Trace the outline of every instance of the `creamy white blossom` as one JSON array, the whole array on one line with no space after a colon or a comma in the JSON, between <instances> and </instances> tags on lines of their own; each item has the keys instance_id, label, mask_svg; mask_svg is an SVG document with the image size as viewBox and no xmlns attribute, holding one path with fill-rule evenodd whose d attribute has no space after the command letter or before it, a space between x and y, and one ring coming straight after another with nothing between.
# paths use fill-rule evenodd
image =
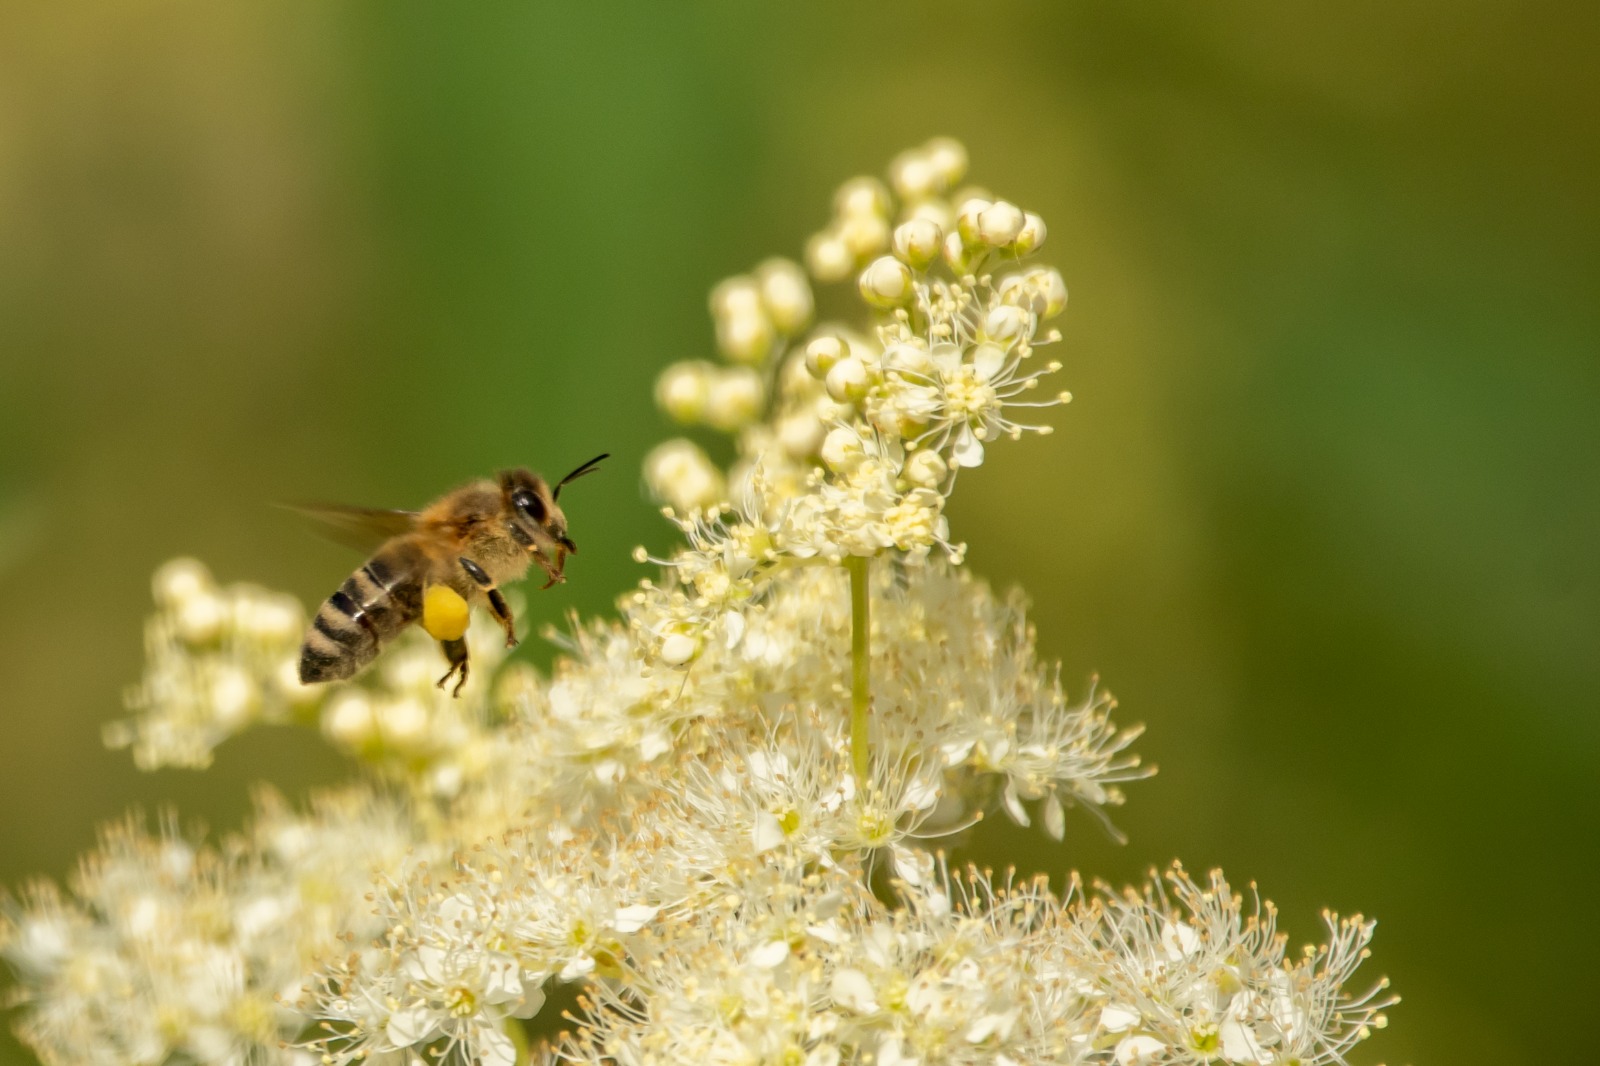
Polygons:
<instances>
[{"instance_id":1,"label":"creamy white blossom","mask_svg":"<svg viewBox=\"0 0 1600 1066\"><path fill-rule=\"evenodd\" d=\"M292 675L305 615L291 599L248 586L220 587L199 563L180 559L157 572L145 675L107 741L132 748L140 766L203 766L226 739L261 722L310 725L360 767L361 781L300 808L264 793L246 830L215 843L130 821L111 830L65 890L41 882L0 903L0 953L15 972L18 1033L48 1064L581 1063L804 1066L1335 1064L1384 1020L1387 992L1349 990L1374 925L1330 916L1328 943L1290 956L1270 903L1243 900L1217 872L1198 883L1177 867L1139 890L1052 888L1044 878L952 869L943 851L996 812L1062 841L1078 808L1106 827L1126 784L1149 775L1097 680L1075 695L1039 653L1021 594L1000 595L965 569L945 511L960 471L981 465L994 444L1050 427L1024 412L1064 401L1065 393L1037 401L1068 294L1056 269L1024 263L1048 235L1039 215L987 192L964 189L966 149L944 137L897 156L886 177L847 181L803 260L769 259L711 291L714 359L677 362L657 380L657 403L688 432L728 434L734 460L723 470L688 436L666 441L645 459L645 482L681 538L621 600L615 618L571 619L550 673L504 661L500 628L481 618L469 632L474 674L459 700L437 690L438 651L415 633L355 682L305 688ZM856 318L818 323L815 283L838 283ZM582 993L565 1019L547 1001L575 987ZM554 1040L530 1049L527 1025Z\"/></svg>"}]
</instances>

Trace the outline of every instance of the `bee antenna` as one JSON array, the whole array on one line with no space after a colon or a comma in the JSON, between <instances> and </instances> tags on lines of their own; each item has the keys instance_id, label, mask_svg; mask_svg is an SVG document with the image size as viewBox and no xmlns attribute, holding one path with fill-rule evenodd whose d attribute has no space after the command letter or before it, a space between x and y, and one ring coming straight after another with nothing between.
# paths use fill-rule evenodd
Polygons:
<instances>
[{"instance_id":1,"label":"bee antenna","mask_svg":"<svg viewBox=\"0 0 1600 1066\"><path fill-rule=\"evenodd\" d=\"M594 471L602 460L608 458L610 453L603 453L582 464L560 480L555 487L551 498L558 501L561 489L564 485Z\"/></svg>"}]
</instances>

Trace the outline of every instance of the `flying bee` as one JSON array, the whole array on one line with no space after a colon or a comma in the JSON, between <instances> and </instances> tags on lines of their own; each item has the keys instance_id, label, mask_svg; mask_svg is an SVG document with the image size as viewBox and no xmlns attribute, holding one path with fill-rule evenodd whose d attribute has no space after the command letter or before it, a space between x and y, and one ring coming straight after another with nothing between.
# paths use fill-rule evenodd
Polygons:
<instances>
[{"instance_id":1,"label":"flying bee","mask_svg":"<svg viewBox=\"0 0 1600 1066\"><path fill-rule=\"evenodd\" d=\"M607 453L580 465L551 488L542 478L525 469L501 471L495 480L483 479L457 488L419 511L324 507L296 508L326 524L334 538L364 549L382 545L321 606L305 636L299 666L299 679L305 684L349 678L373 661L385 645L417 620L439 642L449 666L438 688L457 678L452 694L458 696L470 673L464 636L471 605L485 605L505 630L507 648L517 645L513 615L498 586L521 579L535 562L548 577L543 589L563 581L566 556L577 552L558 501L563 486L595 470Z\"/></svg>"}]
</instances>

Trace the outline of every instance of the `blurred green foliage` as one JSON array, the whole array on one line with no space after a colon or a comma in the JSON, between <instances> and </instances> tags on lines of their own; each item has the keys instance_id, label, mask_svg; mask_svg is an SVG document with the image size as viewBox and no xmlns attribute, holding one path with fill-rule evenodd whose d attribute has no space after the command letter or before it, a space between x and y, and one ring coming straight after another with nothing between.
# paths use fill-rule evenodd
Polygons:
<instances>
[{"instance_id":1,"label":"blurred green foliage","mask_svg":"<svg viewBox=\"0 0 1600 1066\"><path fill-rule=\"evenodd\" d=\"M774 253L796 254L836 183L937 132L965 139L979 180L1046 216L1052 261L1071 286L1064 381L1077 396L1053 437L1004 448L959 491L953 522L979 572L1032 593L1042 642L1077 689L1098 669L1163 773L1132 789L1120 849L1080 817L1063 848L991 824L962 857L1125 880L1172 856L1262 882L1296 939L1315 939L1321 905L1380 916L1375 964L1406 998L1371 1052L1392 1062L1513 1063L1571 1058L1571 1021L1589 1015L1598 937L1588 911L1600 837L1600 470L1596 7L1579 5L1162 3L463 5L165 2L0 7L0 647L5 648L0 761L0 882L66 873L101 823L133 803L235 827L257 778L298 791L346 772L311 736L275 731L227 748L212 773L139 775L97 738L139 668L149 572L174 554L317 601L354 563L267 506L304 497L407 506L509 462L558 471L602 449L618 456L570 508L582 551L569 584L534 598L533 623L602 610L639 576L628 549L669 539L636 488L637 459L666 432L648 400L655 369L711 350L704 296L716 280Z\"/></svg>"}]
</instances>

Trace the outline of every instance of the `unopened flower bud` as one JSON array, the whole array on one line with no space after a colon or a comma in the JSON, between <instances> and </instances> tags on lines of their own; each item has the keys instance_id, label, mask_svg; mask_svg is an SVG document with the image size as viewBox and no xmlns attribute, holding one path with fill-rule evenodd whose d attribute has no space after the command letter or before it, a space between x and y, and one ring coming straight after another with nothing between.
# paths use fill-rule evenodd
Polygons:
<instances>
[{"instance_id":1,"label":"unopened flower bud","mask_svg":"<svg viewBox=\"0 0 1600 1066\"><path fill-rule=\"evenodd\" d=\"M835 400L841 403L855 403L864 398L870 385L870 378L865 364L858 358L852 356L840 359L825 375L825 384L829 395Z\"/></svg>"},{"instance_id":2,"label":"unopened flower bud","mask_svg":"<svg viewBox=\"0 0 1600 1066\"><path fill-rule=\"evenodd\" d=\"M1067 298L1067 290L1059 272L1051 268L1037 268L1020 274L1008 275L999 282L997 290L1005 303L1026 309L1041 319L1058 315L1064 309Z\"/></svg>"},{"instance_id":3,"label":"unopened flower bud","mask_svg":"<svg viewBox=\"0 0 1600 1066\"><path fill-rule=\"evenodd\" d=\"M940 189L940 174L923 151L913 149L900 154L890 165L890 178L896 192L903 200L914 201L929 197Z\"/></svg>"},{"instance_id":4,"label":"unopened flower bud","mask_svg":"<svg viewBox=\"0 0 1600 1066\"><path fill-rule=\"evenodd\" d=\"M294 657L284 661L274 675L275 689L294 705L304 705L316 702L321 696L323 689L321 685L304 683L300 680L298 662Z\"/></svg>"},{"instance_id":5,"label":"unopened flower bud","mask_svg":"<svg viewBox=\"0 0 1600 1066\"><path fill-rule=\"evenodd\" d=\"M894 230L892 244L896 256L915 270L922 271L940 254L943 240L943 233L938 225L932 221L918 218L903 223Z\"/></svg>"},{"instance_id":6,"label":"unopened flower bud","mask_svg":"<svg viewBox=\"0 0 1600 1066\"><path fill-rule=\"evenodd\" d=\"M859 287L862 295L868 303L881 309L891 308L907 302L913 294L911 271L906 265L893 257L883 256L870 263L860 276Z\"/></svg>"},{"instance_id":7,"label":"unopened flower bud","mask_svg":"<svg viewBox=\"0 0 1600 1066\"><path fill-rule=\"evenodd\" d=\"M940 487L944 482L948 474L948 466L938 452L930 448L924 448L912 453L907 460L903 469L903 476L914 486L931 489Z\"/></svg>"},{"instance_id":8,"label":"unopened flower bud","mask_svg":"<svg viewBox=\"0 0 1600 1066\"><path fill-rule=\"evenodd\" d=\"M935 198L921 201L911 205L901 214L901 223L920 219L931 222L938 226L942 232L949 232L955 225L955 213L949 202L943 199Z\"/></svg>"},{"instance_id":9,"label":"unopened flower bud","mask_svg":"<svg viewBox=\"0 0 1600 1066\"><path fill-rule=\"evenodd\" d=\"M823 282L837 282L849 276L855 264L854 257L840 236L834 232L824 232L813 235L806 244L805 257L807 267L815 278Z\"/></svg>"},{"instance_id":10,"label":"unopened flower bud","mask_svg":"<svg viewBox=\"0 0 1600 1066\"><path fill-rule=\"evenodd\" d=\"M977 234L981 242L989 246L999 248L1011 245L1022 231L1026 218L1020 208L1006 201L997 201L981 211L977 219Z\"/></svg>"},{"instance_id":11,"label":"unopened flower bud","mask_svg":"<svg viewBox=\"0 0 1600 1066\"><path fill-rule=\"evenodd\" d=\"M783 334L791 335L805 328L810 322L814 307L813 295L804 273L798 265L786 259L776 258L762 263L757 269L762 301L773 325Z\"/></svg>"},{"instance_id":12,"label":"unopened flower bud","mask_svg":"<svg viewBox=\"0 0 1600 1066\"><path fill-rule=\"evenodd\" d=\"M963 144L954 138L938 137L928 141L922 148L930 165L935 172L942 187L947 189L952 188L964 177L968 164L968 154Z\"/></svg>"},{"instance_id":13,"label":"unopened flower bud","mask_svg":"<svg viewBox=\"0 0 1600 1066\"><path fill-rule=\"evenodd\" d=\"M304 624L298 604L291 598L273 595L250 595L234 604L234 625L239 632L267 644L282 644L293 640L300 634Z\"/></svg>"},{"instance_id":14,"label":"unopened flower bud","mask_svg":"<svg viewBox=\"0 0 1600 1066\"><path fill-rule=\"evenodd\" d=\"M209 593L200 593L191 596L179 605L176 612L177 629L181 638L191 645L204 645L216 639L220 635L228 617L227 607L219 596Z\"/></svg>"},{"instance_id":15,"label":"unopened flower bud","mask_svg":"<svg viewBox=\"0 0 1600 1066\"><path fill-rule=\"evenodd\" d=\"M828 335L814 338L807 346L805 352L805 363L811 374L818 378L823 378L838 361L849 356L850 352L848 343L841 337Z\"/></svg>"},{"instance_id":16,"label":"unopened flower bud","mask_svg":"<svg viewBox=\"0 0 1600 1066\"><path fill-rule=\"evenodd\" d=\"M1032 284L1044 297L1044 308L1037 312L1041 318L1053 318L1063 312L1068 300L1068 290L1060 273L1052 267L1033 272Z\"/></svg>"},{"instance_id":17,"label":"unopened flower bud","mask_svg":"<svg viewBox=\"0 0 1600 1066\"><path fill-rule=\"evenodd\" d=\"M761 310L761 291L755 279L747 275L737 275L723 280L712 291L709 301L710 313L717 318L736 315L756 313Z\"/></svg>"},{"instance_id":18,"label":"unopened flower bud","mask_svg":"<svg viewBox=\"0 0 1600 1066\"><path fill-rule=\"evenodd\" d=\"M1032 339L1034 328L1034 316L1029 310L1013 304L1001 303L990 308L983 321L979 336L1007 348Z\"/></svg>"},{"instance_id":19,"label":"unopened flower bud","mask_svg":"<svg viewBox=\"0 0 1600 1066\"><path fill-rule=\"evenodd\" d=\"M192 558L176 558L162 565L155 573L152 580L152 590L156 604L162 608L170 610L197 596L214 592L215 586L211 574L203 564Z\"/></svg>"},{"instance_id":20,"label":"unopened flower bud","mask_svg":"<svg viewBox=\"0 0 1600 1066\"><path fill-rule=\"evenodd\" d=\"M705 410L705 421L714 428L728 432L750 424L762 415L765 402L765 388L760 374L753 369L740 367L725 370L713 377Z\"/></svg>"},{"instance_id":21,"label":"unopened flower bud","mask_svg":"<svg viewBox=\"0 0 1600 1066\"><path fill-rule=\"evenodd\" d=\"M830 430L824 438L820 451L820 456L829 469L837 473L847 473L855 468L865 458L865 447L857 431L848 427L841 426Z\"/></svg>"},{"instance_id":22,"label":"unopened flower bud","mask_svg":"<svg viewBox=\"0 0 1600 1066\"><path fill-rule=\"evenodd\" d=\"M906 343L898 343L885 350L883 360L885 366L894 371L915 376L926 376L932 369L932 358L929 349L922 344Z\"/></svg>"},{"instance_id":23,"label":"unopened flower bud","mask_svg":"<svg viewBox=\"0 0 1600 1066\"><path fill-rule=\"evenodd\" d=\"M359 692L348 692L336 698L325 708L322 719L322 727L325 734L338 745L350 749L357 749L365 745L373 738L375 726L373 711L368 696Z\"/></svg>"},{"instance_id":24,"label":"unopened flower bud","mask_svg":"<svg viewBox=\"0 0 1600 1066\"><path fill-rule=\"evenodd\" d=\"M644 479L652 495L681 513L692 513L714 507L726 498L726 488L722 474L700 448L689 440L679 438L663 442L646 455L643 466Z\"/></svg>"},{"instance_id":25,"label":"unopened flower bud","mask_svg":"<svg viewBox=\"0 0 1600 1066\"><path fill-rule=\"evenodd\" d=\"M230 732L238 731L248 723L258 705L259 692L256 682L240 667L229 664L222 664L211 678L208 694L212 716L217 725Z\"/></svg>"},{"instance_id":26,"label":"unopened flower bud","mask_svg":"<svg viewBox=\"0 0 1600 1066\"><path fill-rule=\"evenodd\" d=\"M1000 279L996 285L996 291L1003 302L1025 308L1037 314L1043 308L1044 302L1042 295L1033 288L1029 274L1011 274Z\"/></svg>"},{"instance_id":27,"label":"unopened flower bud","mask_svg":"<svg viewBox=\"0 0 1600 1066\"><path fill-rule=\"evenodd\" d=\"M960 202L956 212L956 229L965 245L971 246L981 243L979 232L979 218L983 212L993 205L987 198L973 197Z\"/></svg>"},{"instance_id":28,"label":"unopened flower bud","mask_svg":"<svg viewBox=\"0 0 1600 1066\"><path fill-rule=\"evenodd\" d=\"M656 405L670 417L681 423L691 424L703 421L710 392L710 377L716 370L711 364L701 361L687 361L668 366L657 379L655 393Z\"/></svg>"},{"instance_id":29,"label":"unopened flower bud","mask_svg":"<svg viewBox=\"0 0 1600 1066\"><path fill-rule=\"evenodd\" d=\"M719 350L732 360L747 364L758 364L768 356L775 338L774 324L759 304L753 309L718 318L716 325L716 336Z\"/></svg>"},{"instance_id":30,"label":"unopened flower bud","mask_svg":"<svg viewBox=\"0 0 1600 1066\"><path fill-rule=\"evenodd\" d=\"M949 268L959 277L969 274L976 263L981 250L969 246L958 231L952 231L946 234L943 245L943 258Z\"/></svg>"},{"instance_id":31,"label":"unopened flower bud","mask_svg":"<svg viewBox=\"0 0 1600 1066\"><path fill-rule=\"evenodd\" d=\"M1042 246L1047 235L1047 228L1041 216L1027 211L1024 215L1024 223L1013 243L1014 252L1019 255L1028 255Z\"/></svg>"},{"instance_id":32,"label":"unopened flower bud","mask_svg":"<svg viewBox=\"0 0 1600 1066\"><path fill-rule=\"evenodd\" d=\"M698 653L699 647L698 641L688 633L675 632L666 636L661 645L660 658L668 666L680 666L690 661Z\"/></svg>"},{"instance_id":33,"label":"unopened flower bud","mask_svg":"<svg viewBox=\"0 0 1600 1066\"><path fill-rule=\"evenodd\" d=\"M836 214L842 218L866 215L887 215L890 205L888 189L876 178L862 176L847 181L836 191L834 203Z\"/></svg>"},{"instance_id":34,"label":"unopened flower bud","mask_svg":"<svg viewBox=\"0 0 1600 1066\"><path fill-rule=\"evenodd\" d=\"M879 253L887 247L890 234L888 221L876 213L851 216L841 221L838 228L838 235L851 256L857 261Z\"/></svg>"},{"instance_id":35,"label":"unopened flower bud","mask_svg":"<svg viewBox=\"0 0 1600 1066\"><path fill-rule=\"evenodd\" d=\"M809 410L787 416L779 420L776 429L776 439L787 454L795 458L804 458L815 454L823 441L824 424Z\"/></svg>"},{"instance_id":36,"label":"unopened flower bud","mask_svg":"<svg viewBox=\"0 0 1600 1066\"><path fill-rule=\"evenodd\" d=\"M428 738L429 711L421 702L413 697L402 697L381 703L374 717L377 731L386 744L402 750L418 749Z\"/></svg>"}]
</instances>

